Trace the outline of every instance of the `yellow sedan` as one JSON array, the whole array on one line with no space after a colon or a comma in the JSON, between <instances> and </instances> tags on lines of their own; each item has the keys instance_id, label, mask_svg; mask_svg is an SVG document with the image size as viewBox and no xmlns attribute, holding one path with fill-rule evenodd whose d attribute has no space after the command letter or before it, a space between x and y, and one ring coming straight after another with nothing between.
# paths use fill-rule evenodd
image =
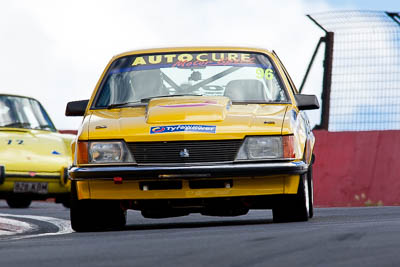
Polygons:
<instances>
[{"instance_id":1,"label":"yellow sedan","mask_svg":"<svg viewBox=\"0 0 400 267\"><path fill-rule=\"evenodd\" d=\"M211 216L233 216L244 215L251 209L272 209L274 221L304 221L313 216L313 202L312 171L314 139L307 116L303 110L320 108L316 96L299 94L283 65L274 53L262 49L229 47L191 47L144 50L124 53L113 58L104 71L90 99L67 103L66 116L85 116L74 144L74 161L69 173L72 180L71 224L75 231L85 231L124 226L127 209L139 210L146 218L163 218L198 213Z\"/></svg>"}]
</instances>

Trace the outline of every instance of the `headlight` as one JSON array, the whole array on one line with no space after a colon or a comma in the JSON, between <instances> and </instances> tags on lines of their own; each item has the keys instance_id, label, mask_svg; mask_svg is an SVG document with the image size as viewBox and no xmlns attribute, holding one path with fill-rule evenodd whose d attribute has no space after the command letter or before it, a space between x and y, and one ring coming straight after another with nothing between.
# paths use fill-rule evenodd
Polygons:
<instances>
[{"instance_id":1,"label":"headlight","mask_svg":"<svg viewBox=\"0 0 400 267\"><path fill-rule=\"evenodd\" d=\"M89 163L123 163L134 162L133 159L124 142L119 141L101 142L90 142L88 152L89 159Z\"/></svg>"},{"instance_id":2,"label":"headlight","mask_svg":"<svg viewBox=\"0 0 400 267\"><path fill-rule=\"evenodd\" d=\"M293 152L294 144L294 140L293 136L265 136L259 137L247 137L239 150L237 155L236 160L253 160L276 159L292 159L296 157Z\"/></svg>"}]
</instances>

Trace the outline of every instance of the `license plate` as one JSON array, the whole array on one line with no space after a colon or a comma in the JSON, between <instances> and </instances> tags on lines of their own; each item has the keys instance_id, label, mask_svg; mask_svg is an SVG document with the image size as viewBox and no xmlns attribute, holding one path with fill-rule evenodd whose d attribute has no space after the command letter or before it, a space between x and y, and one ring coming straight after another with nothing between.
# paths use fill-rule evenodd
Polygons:
<instances>
[{"instance_id":1,"label":"license plate","mask_svg":"<svg viewBox=\"0 0 400 267\"><path fill-rule=\"evenodd\" d=\"M13 192L18 193L30 193L47 194L48 192L48 183L32 182L15 182L14 184L14 188Z\"/></svg>"}]
</instances>

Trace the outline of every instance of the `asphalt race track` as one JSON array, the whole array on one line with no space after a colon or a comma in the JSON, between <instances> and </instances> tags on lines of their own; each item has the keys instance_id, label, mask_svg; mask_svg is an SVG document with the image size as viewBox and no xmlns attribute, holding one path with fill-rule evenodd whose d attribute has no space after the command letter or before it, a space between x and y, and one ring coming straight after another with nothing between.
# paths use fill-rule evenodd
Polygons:
<instances>
[{"instance_id":1,"label":"asphalt race track","mask_svg":"<svg viewBox=\"0 0 400 267\"><path fill-rule=\"evenodd\" d=\"M84 266L400 266L400 207L330 208L316 210L316 217L309 222L276 224L272 223L272 215L270 211L252 211L247 216L235 217L206 217L198 215L158 220L145 219L137 212L129 211L127 227L121 231L82 233L71 233L64 229L64 233L59 234L60 228L57 222L68 222L70 212L59 204L36 202L28 209L9 209L4 201L0 201L0 213L19 216L0 217L26 222L34 226L31 230L22 234L0 236L0 266L55 266L59 267ZM36 218L55 218L53 222L46 219L40 220Z\"/></svg>"}]
</instances>

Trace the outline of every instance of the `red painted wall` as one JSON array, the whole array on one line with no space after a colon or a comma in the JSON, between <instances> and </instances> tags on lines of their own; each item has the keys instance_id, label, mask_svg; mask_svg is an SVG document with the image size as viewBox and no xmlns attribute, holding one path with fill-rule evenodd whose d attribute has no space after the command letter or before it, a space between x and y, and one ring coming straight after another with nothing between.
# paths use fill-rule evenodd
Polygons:
<instances>
[{"instance_id":1,"label":"red painted wall","mask_svg":"<svg viewBox=\"0 0 400 267\"><path fill-rule=\"evenodd\" d=\"M335 206L358 206L381 205L400 205L400 156L398 155L400 151L400 131L379 131L357 132L330 132L317 129L314 133L316 137L316 144L314 153L316 157L315 164L313 168L314 174L315 205L320 207Z\"/></svg>"}]
</instances>

